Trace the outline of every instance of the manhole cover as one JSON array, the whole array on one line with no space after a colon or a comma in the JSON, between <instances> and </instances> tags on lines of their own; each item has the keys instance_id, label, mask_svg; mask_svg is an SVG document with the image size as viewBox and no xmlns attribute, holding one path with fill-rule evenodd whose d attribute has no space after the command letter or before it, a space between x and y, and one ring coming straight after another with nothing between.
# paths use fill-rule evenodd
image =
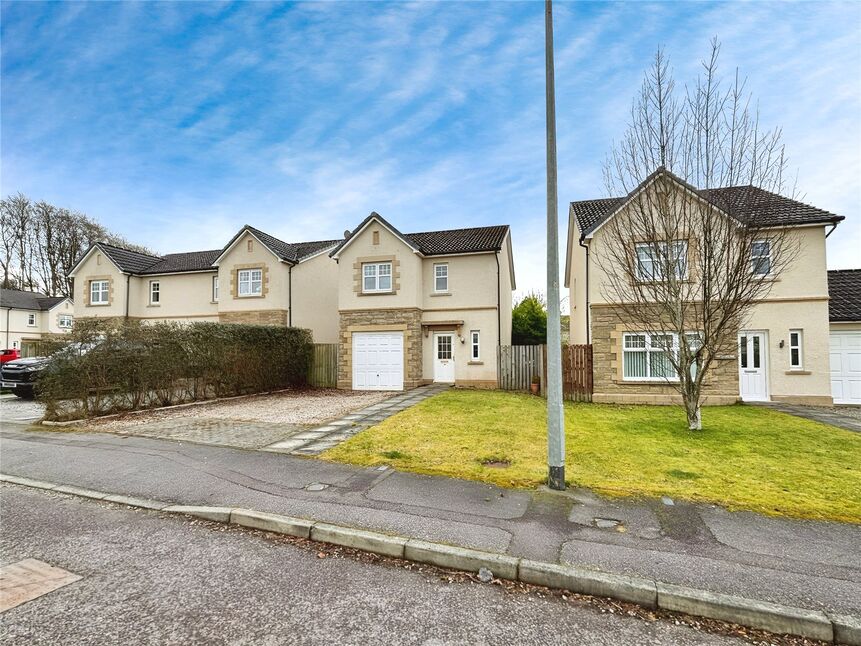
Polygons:
<instances>
[{"instance_id":1,"label":"manhole cover","mask_svg":"<svg viewBox=\"0 0 861 646\"><path fill-rule=\"evenodd\" d=\"M329 487L329 484L319 483L312 483L306 487L306 490L311 491L321 491Z\"/></svg>"},{"instance_id":2,"label":"manhole cover","mask_svg":"<svg viewBox=\"0 0 861 646\"><path fill-rule=\"evenodd\" d=\"M83 577L35 559L26 559L15 563L0 567L0 612L3 612L81 579Z\"/></svg>"}]
</instances>

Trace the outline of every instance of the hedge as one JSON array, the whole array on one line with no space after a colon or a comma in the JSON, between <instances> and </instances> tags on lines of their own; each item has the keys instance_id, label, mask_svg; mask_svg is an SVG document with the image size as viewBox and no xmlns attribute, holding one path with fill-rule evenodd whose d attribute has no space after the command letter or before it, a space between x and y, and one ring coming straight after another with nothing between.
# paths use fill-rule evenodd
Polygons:
<instances>
[{"instance_id":1,"label":"hedge","mask_svg":"<svg viewBox=\"0 0 861 646\"><path fill-rule=\"evenodd\" d=\"M38 381L38 397L46 404L46 420L74 419L216 398L305 386L312 353L311 331L297 328L239 324L197 323L188 324L168 323L143 324L139 322L96 320L77 320L73 332L56 347L48 367Z\"/></svg>"}]
</instances>

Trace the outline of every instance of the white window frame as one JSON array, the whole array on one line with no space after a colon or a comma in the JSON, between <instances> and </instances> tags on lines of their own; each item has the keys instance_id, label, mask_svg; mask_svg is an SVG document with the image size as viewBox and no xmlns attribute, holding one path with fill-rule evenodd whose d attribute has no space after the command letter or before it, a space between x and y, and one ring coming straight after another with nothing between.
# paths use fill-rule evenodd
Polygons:
<instances>
[{"instance_id":1,"label":"white window frame","mask_svg":"<svg viewBox=\"0 0 861 646\"><path fill-rule=\"evenodd\" d=\"M217 275L212 277L212 302L218 302L219 298L219 279Z\"/></svg>"},{"instance_id":2,"label":"white window frame","mask_svg":"<svg viewBox=\"0 0 861 646\"><path fill-rule=\"evenodd\" d=\"M37 321L36 314L34 313L28 313L27 325L31 327L36 327L37 325Z\"/></svg>"},{"instance_id":3,"label":"white window frame","mask_svg":"<svg viewBox=\"0 0 861 646\"><path fill-rule=\"evenodd\" d=\"M789 329L789 361L790 369L795 370L803 370L803 329ZM793 351L797 351L797 362L793 362ZM796 335L796 343L793 345L793 336Z\"/></svg>"},{"instance_id":4,"label":"white window frame","mask_svg":"<svg viewBox=\"0 0 861 646\"><path fill-rule=\"evenodd\" d=\"M654 345L651 337L672 336L672 345L669 350L677 356L679 349L679 342L678 337L675 333L667 332L625 332L622 339L622 359L623 381L651 381L674 382L680 381L678 375L668 376L651 376L651 365L650 354L654 353L665 352L666 348L662 344ZM626 353L643 353L645 356L646 376L630 376L625 373L625 357ZM645 337L644 346L640 348L636 347L628 347L628 339L634 337Z\"/></svg>"},{"instance_id":5,"label":"white window frame","mask_svg":"<svg viewBox=\"0 0 861 646\"><path fill-rule=\"evenodd\" d=\"M362 263L362 293L389 293L393 292L393 278L392 271L393 265L392 261L381 261L383 262ZM381 279L386 277L388 277L389 287L381 287Z\"/></svg>"},{"instance_id":6,"label":"white window frame","mask_svg":"<svg viewBox=\"0 0 861 646\"><path fill-rule=\"evenodd\" d=\"M480 361L480 330L470 330L470 362L476 362Z\"/></svg>"},{"instance_id":7,"label":"white window frame","mask_svg":"<svg viewBox=\"0 0 861 646\"><path fill-rule=\"evenodd\" d=\"M769 276L771 272L772 259L771 254L770 241L767 239L760 239L751 242L750 257L750 263L751 271L754 276L765 277ZM767 263L767 271L763 272L755 270L762 259L766 259ZM767 250L767 254L760 253L756 254L754 252L755 245L762 245L766 245Z\"/></svg>"},{"instance_id":8,"label":"white window frame","mask_svg":"<svg viewBox=\"0 0 861 646\"><path fill-rule=\"evenodd\" d=\"M668 256L667 244L671 244L681 250L674 254L676 269L676 280L685 280L688 272L688 239L678 239L669 243L664 241L658 242L648 242L636 243L634 248L637 279L642 282L662 282L666 280L662 273L662 259ZM641 254L641 250L651 250L650 258L644 258ZM647 263L652 267L648 273L643 268Z\"/></svg>"},{"instance_id":9,"label":"white window frame","mask_svg":"<svg viewBox=\"0 0 861 646\"><path fill-rule=\"evenodd\" d=\"M434 293L449 293L449 267L448 263L437 263L433 265L434 269ZM440 279L444 280L444 288L439 288L439 283Z\"/></svg>"},{"instance_id":10,"label":"white window frame","mask_svg":"<svg viewBox=\"0 0 861 646\"><path fill-rule=\"evenodd\" d=\"M109 305L110 295L110 285L108 280L91 280L89 285L90 289L90 305L99 305L97 306Z\"/></svg>"},{"instance_id":11,"label":"white window frame","mask_svg":"<svg viewBox=\"0 0 861 646\"><path fill-rule=\"evenodd\" d=\"M73 316L69 314L60 314L58 317L58 327L62 329L68 329L72 328L73 324ZM68 321L68 325L64 325L64 321Z\"/></svg>"},{"instance_id":12,"label":"white window frame","mask_svg":"<svg viewBox=\"0 0 861 646\"><path fill-rule=\"evenodd\" d=\"M240 297L262 297L263 272L262 268L251 268L249 269L242 269L237 271L237 295Z\"/></svg>"},{"instance_id":13,"label":"white window frame","mask_svg":"<svg viewBox=\"0 0 861 646\"><path fill-rule=\"evenodd\" d=\"M150 280L149 283L149 305L160 305L160 280Z\"/></svg>"}]
</instances>

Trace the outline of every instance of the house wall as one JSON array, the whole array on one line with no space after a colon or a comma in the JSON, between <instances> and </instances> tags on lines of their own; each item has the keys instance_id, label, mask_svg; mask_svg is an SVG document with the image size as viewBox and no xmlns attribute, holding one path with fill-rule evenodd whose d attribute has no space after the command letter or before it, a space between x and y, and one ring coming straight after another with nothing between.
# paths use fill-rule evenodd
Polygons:
<instances>
[{"instance_id":1,"label":"house wall","mask_svg":"<svg viewBox=\"0 0 861 646\"><path fill-rule=\"evenodd\" d=\"M59 328L59 319L60 315L72 315L74 318L74 306L72 302L68 300L64 300L50 310L39 313L40 325L41 332L52 334L63 334L71 332L69 328Z\"/></svg>"},{"instance_id":2,"label":"house wall","mask_svg":"<svg viewBox=\"0 0 861 646\"><path fill-rule=\"evenodd\" d=\"M569 219L568 244L568 280L570 314L569 323L569 339L571 344L586 344L590 342L587 319L588 315L587 301L586 274L587 257L585 249L579 245L579 233L576 223L573 219Z\"/></svg>"},{"instance_id":3,"label":"house wall","mask_svg":"<svg viewBox=\"0 0 861 646\"><path fill-rule=\"evenodd\" d=\"M212 277L218 274L214 272L170 274L158 276L133 276L130 283L131 305L129 313L130 317L150 321L173 321L178 320L201 321L218 321L218 303L212 302ZM160 283L160 298L158 304L150 304L150 284L153 280Z\"/></svg>"},{"instance_id":4,"label":"house wall","mask_svg":"<svg viewBox=\"0 0 861 646\"><path fill-rule=\"evenodd\" d=\"M219 321L229 323L243 323L288 325L289 279L288 265L281 261L249 233L245 233L219 262L218 272L220 289L218 309ZM251 269L260 267L263 271L262 295L241 297L238 295L237 272L241 269ZM248 241L252 243L249 251Z\"/></svg>"},{"instance_id":5,"label":"house wall","mask_svg":"<svg viewBox=\"0 0 861 646\"><path fill-rule=\"evenodd\" d=\"M85 318L106 318L123 317L126 313L127 276L121 272L105 254L97 250L76 270L74 278L74 314L76 319ZM108 305L90 305L90 282L96 279L106 279L110 282L109 301Z\"/></svg>"},{"instance_id":6,"label":"house wall","mask_svg":"<svg viewBox=\"0 0 861 646\"><path fill-rule=\"evenodd\" d=\"M4 349L11 348L22 348L22 342L41 339L43 321L48 313L37 311L2 308L0 312L0 343ZM27 325L28 317L32 312L36 315L36 326Z\"/></svg>"},{"instance_id":7,"label":"house wall","mask_svg":"<svg viewBox=\"0 0 861 646\"><path fill-rule=\"evenodd\" d=\"M328 254L328 250L316 256L295 265L292 270L292 326L311 329L315 343L337 343L339 335L338 294L338 282L339 266Z\"/></svg>"}]
</instances>

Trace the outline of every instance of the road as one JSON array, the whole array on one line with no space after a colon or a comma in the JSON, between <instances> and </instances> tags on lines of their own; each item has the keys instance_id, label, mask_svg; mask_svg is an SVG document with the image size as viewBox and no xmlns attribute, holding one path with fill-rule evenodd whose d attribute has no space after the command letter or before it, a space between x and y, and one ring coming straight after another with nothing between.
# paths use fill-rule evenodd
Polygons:
<instances>
[{"instance_id":1,"label":"road","mask_svg":"<svg viewBox=\"0 0 861 646\"><path fill-rule=\"evenodd\" d=\"M412 570L397 564L372 563L351 555L341 555L311 543L296 544L272 535L13 486L0 486L3 522L0 538L0 562L5 565L32 557L80 575L83 579L0 614L3 644L227 644L609 644L737 645L744 643L733 637L700 632L684 625L605 613L582 602L528 592L506 591L499 586L466 580L447 582L437 573Z\"/></svg>"}]
</instances>

